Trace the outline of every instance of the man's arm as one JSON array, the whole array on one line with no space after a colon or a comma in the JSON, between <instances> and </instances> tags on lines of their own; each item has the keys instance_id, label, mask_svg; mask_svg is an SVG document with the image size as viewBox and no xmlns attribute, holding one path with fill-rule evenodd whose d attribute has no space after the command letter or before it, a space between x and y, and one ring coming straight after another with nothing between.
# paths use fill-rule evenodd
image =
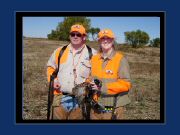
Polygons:
<instances>
[{"instance_id":1,"label":"man's arm","mask_svg":"<svg viewBox=\"0 0 180 135\"><path fill-rule=\"evenodd\" d=\"M61 49L62 48L59 48L55 50L49 59L47 65L47 78L49 83L50 81L50 77L54 71L58 68L58 64L57 66L58 62L58 56Z\"/></svg>"}]
</instances>

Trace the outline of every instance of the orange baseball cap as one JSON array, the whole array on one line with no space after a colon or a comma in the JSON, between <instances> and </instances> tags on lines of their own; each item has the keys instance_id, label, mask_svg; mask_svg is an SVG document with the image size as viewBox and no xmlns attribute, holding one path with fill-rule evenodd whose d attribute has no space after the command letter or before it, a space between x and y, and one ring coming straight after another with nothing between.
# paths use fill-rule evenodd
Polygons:
<instances>
[{"instance_id":1,"label":"orange baseball cap","mask_svg":"<svg viewBox=\"0 0 180 135\"><path fill-rule=\"evenodd\" d=\"M106 36L110 38L115 38L114 34L111 29L105 29L101 30L98 34L98 38L101 39L101 38Z\"/></svg>"},{"instance_id":2,"label":"orange baseball cap","mask_svg":"<svg viewBox=\"0 0 180 135\"><path fill-rule=\"evenodd\" d=\"M76 24L72 26L71 27L70 33L73 32L78 32L82 34L85 34L86 36L86 31L84 27L82 25Z\"/></svg>"}]
</instances>

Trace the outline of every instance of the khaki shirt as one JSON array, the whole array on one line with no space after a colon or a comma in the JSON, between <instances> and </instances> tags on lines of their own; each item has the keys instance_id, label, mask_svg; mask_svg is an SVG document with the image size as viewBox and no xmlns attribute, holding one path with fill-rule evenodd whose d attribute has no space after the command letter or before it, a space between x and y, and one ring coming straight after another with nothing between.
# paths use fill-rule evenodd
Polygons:
<instances>
[{"instance_id":1,"label":"khaki shirt","mask_svg":"<svg viewBox=\"0 0 180 135\"><path fill-rule=\"evenodd\" d=\"M61 86L61 91L70 93L72 92L72 88L76 85L74 85L75 77L73 71L74 67L73 64L73 53L71 44L69 44L66 49L69 48L69 51L68 56L66 62L62 63L59 67L59 71L57 77L59 82ZM88 50L85 44L84 48L80 48L76 53L74 56L74 65L76 65L77 63L76 70L77 77L76 80L76 84L79 84L84 82L87 77L88 79L91 70L91 66L90 63ZM57 49L56 49L50 58L47 64L47 66L50 66L56 68L59 66L56 64L55 63L55 56ZM92 53L93 55L96 54L96 50L92 48Z\"/></svg>"},{"instance_id":2,"label":"khaki shirt","mask_svg":"<svg viewBox=\"0 0 180 135\"><path fill-rule=\"evenodd\" d=\"M120 66L121 65L118 71L119 80L120 79L122 79L126 81L130 82L131 78L130 77L130 71L128 62L126 58L124 57L123 57L120 62ZM128 94L123 94L125 95L119 95L117 98L117 102L116 107L123 106L130 103L130 98L129 100ZM113 106L114 102L114 97L101 97L99 100L100 103L106 106ZM116 53L114 49L109 56L104 56L102 52L101 57L101 59L103 59L102 67L104 68L107 64L109 60L111 60ZM102 85L102 91L107 91L107 87L104 85ZM103 82L104 84L108 82ZM104 81L103 79L102 81Z\"/></svg>"}]
</instances>

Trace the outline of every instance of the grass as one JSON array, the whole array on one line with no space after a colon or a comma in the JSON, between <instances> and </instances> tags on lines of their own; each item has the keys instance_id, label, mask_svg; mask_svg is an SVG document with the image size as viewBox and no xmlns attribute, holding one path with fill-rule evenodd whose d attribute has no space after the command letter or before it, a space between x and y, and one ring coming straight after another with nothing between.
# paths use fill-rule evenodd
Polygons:
<instances>
[{"instance_id":1,"label":"grass","mask_svg":"<svg viewBox=\"0 0 180 135\"><path fill-rule=\"evenodd\" d=\"M131 104L127 105L125 113L125 119L160 119L160 48L150 48L152 47L137 48L135 49L128 46L116 46L117 51L121 51L125 55L129 62L132 82L132 88L129 93L131 100ZM68 44L68 42L56 41L44 39L25 38L23 42L24 42L23 47L23 76L24 74L23 80L24 84L23 107L23 119L46 119L47 107L47 102L48 86L46 74L46 64L49 58L53 52L57 47L62 46ZM99 47L97 43L93 43L89 42L88 45L96 49Z\"/></svg>"}]
</instances>

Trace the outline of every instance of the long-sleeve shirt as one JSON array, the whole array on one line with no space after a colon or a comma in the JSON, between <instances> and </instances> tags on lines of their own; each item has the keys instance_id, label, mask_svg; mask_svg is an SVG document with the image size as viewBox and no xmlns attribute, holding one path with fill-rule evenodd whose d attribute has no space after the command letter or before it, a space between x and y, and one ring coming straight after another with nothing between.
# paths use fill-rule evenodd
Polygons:
<instances>
[{"instance_id":1,"label":"long-sleeve shirt","mask_svg":"<svg viewBox=\"0 0 180 135\"><path fill-rule=\"evenodd\" d=\"M97 55L93 56L91 61L92 65L92 69L91 74L93 78L97 78L101 80L103 85L101 89L102 93L105 93L109 95L119 94L124 92L128 92L131 87L130 76L129 66L127 61L125 57L120 53L116 52L113 50L109 56L107 57L104 56L103 53L98 53ZM117 106L121 106L127 104L129 101L129 97L128 99L127 94L119 96L118 95ZM101 103L108 106L112 106L113 104L113 97L102 97L101 99L100 97L100 102L103 102Z\"/></svg>"}]
</instances>

